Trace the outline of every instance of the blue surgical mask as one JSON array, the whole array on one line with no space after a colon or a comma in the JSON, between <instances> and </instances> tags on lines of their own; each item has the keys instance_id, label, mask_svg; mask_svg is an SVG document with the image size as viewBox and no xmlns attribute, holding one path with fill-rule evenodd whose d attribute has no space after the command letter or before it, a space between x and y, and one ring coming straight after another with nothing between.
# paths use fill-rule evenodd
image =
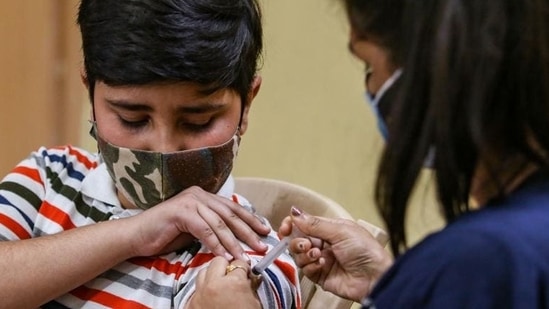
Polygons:
<instances>
[{"instance_id":1,"label":"blue surgical mask","mask_svg":"<svg viewBox=\"0 0 549 309\"><path fill-rule=\"evenodd\" d=\"M386 122L381 113L379 108L379 104L383 96L386 92L398 79L402 73L402 69L398 69L385 81L377 93L373 95L367 88L366 91L365 98L371 107L375 117L376 117L378 128L384 139L387 140L388 138L388 130ZM366 73L371 75L371 72Z\"/></svg>"},{"instance_id":2,"label":"blue surgical mask","mask_svg":"<svg viewBox=\"0 0 549 309\"><path fill-rule=\"evenodd\" d=\"M388 139L388 128L385 120L382 115L380 111L379 104L383 96L394 84L398 79L402 73L402 69L398 69L393 73L391 77L384 82L377 94L373 94L366 89L365 98L368 103L372 109L377 122L378 128L381 134L385 141ZM432 168L434 164L435 154L435 147L431 146L429 150L423 164L424 168ZM367 72L367 74L371 74L371 72Z\"/></svg>"}]
</instances>

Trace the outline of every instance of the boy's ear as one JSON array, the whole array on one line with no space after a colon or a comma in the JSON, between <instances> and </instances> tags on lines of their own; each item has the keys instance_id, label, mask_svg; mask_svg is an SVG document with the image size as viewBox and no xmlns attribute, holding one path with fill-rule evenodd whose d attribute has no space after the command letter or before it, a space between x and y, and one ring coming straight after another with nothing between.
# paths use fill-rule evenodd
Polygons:
<instances>
[{"instance_id":1,"label":"boy's ear","mask_svg":"<svg viewBox=\"0 0 549 309\"><path fill-rule=\"evenodd\" d=\"M87 78L84 68L81 68L80 73L81 80L82 84L86 87L88 93L90 88L89 81ZM93 102L90 102L91 106L89 118L90 121L94 121L95 119L94 120Z\"/></svg>"},{"instance_id":2,"label":"boy's ear","mask_svg":"<svg viewBox=\"0 0 549 309\"><path fill-rule=\"evenodd\" d=\"M80 71L80 75L82 84L85 86L88 91L89 91L89 81L88 81L86 73L84 68L81 68Z\"/></svg>"},{"instance_id":3,"label":"boy's ear","mask_svg":"<svg viewBox=\"0 0 549 309\"><path fill-rule=\"evenodd\" d=\"M240 124L240 128L239 132L241 136L242 135L246 132L248 124L248 116L249 112L252 102L255 98L259 91L261 86L262 80L261 76L255 76L251 87L247 97L246 103L243 108L242 116Z\"/></svg>"}]
</instances>

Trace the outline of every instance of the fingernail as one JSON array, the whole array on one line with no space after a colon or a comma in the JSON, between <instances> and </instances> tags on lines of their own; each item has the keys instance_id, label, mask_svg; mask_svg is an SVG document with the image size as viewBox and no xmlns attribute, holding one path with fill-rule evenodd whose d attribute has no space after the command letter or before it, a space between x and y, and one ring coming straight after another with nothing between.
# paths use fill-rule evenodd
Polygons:
<instances>
[{"instance_id":1,"label":"fingernail","mask_svg":"<svg viewBox=\"0 0 549 309\"><path fill-rule=\"evenodd\" d=\"M321 257L320 259L319 257L318 264L320 265L324 265L325 263L325 258Z\"/></svg>"},{"instance_id":2,"label":"fingernail","mask_svg":"<svg viewBox=\"0 0 549 309\"><path fill-rule=\"evenodd\" d=\"M291 215L295 217L296 217L300 216L303 212L298 208L294 206L292 206L291 209Z\"/></svg>"},{"instance_id":3,"label":"fingernail","mask_svg":"<svg viewBox=\"0 0 549 309\"><path fill-rule=\"evenodd\" d=\"M231 254L227 253L225 253L224 256L228 261L232 261L234 258Z\"/></svg>"}]
</instances>

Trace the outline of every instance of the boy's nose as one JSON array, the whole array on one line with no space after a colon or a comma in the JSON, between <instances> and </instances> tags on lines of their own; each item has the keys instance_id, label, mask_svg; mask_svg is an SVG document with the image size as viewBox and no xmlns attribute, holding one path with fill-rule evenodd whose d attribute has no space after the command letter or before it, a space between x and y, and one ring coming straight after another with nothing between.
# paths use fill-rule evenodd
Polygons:
<instances>
[{"instance_id":1,"label":"boy's nose","mask_svg":"<svg viewBox=\"0 0 549 309\"><path fill-rule=\"evenodd\" d=\"M157 152L166 153L174 152L184 150L186 149L185 143L185 139L181 136L173 132L161 132L150 142L152 150Z\"/></svg>"}]
</instances>

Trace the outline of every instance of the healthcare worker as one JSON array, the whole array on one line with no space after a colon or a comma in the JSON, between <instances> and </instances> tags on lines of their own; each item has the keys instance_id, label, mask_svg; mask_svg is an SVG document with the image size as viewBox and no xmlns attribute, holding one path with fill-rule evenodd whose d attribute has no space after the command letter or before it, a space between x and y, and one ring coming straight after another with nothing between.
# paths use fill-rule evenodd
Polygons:
<instances>
[{"instance_id":1,"label":"healthcare worker","mask_svg":"<svg viewBox=\"0 0 549 309\"><path fill-rule=\"evenodd\" d=\"M364 304L362 308L549 308L549 233L544 232L549 224L549 69L549 0L527 1L503 0L405 0L403 4L403 70L387 124L388 138L381 162L375 191L376 201L389 233L395 260L363 229L351 221L314 217L295 208L278 231L282 235L289 235L293 225L306 234L325 240L323 247L313 247L308 238L295 238L289 246L303 273L326 290ZM409 199L425 160L436 149L432 165L441 211L448 224L443 229L428 236L412 248L407 247L405 225ZM342 0L348 12L352 33L368 22L369 2L380 4L385 1Z\"/></svg>"}]
</instances>

